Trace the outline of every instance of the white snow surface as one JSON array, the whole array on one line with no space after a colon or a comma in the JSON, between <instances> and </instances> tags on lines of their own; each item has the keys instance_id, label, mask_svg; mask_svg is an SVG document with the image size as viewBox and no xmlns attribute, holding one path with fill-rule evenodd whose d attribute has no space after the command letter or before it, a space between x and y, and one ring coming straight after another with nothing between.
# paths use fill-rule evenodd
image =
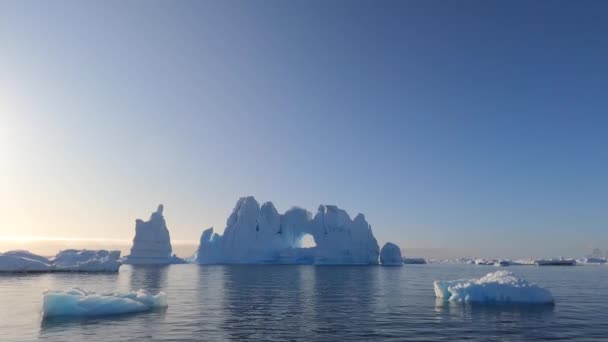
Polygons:
<instances>
[{"instance_id":1,"label":"white snow surface","mask_svg":"<svg viewBox=\"0 0 608 342\"><path fill-rule=\"evenodd\" d=\"M403 262L400 249L395 243L387 242L382 248L380 252L380 264L387 266L402 266Z\"/></svg>"},{"instance_id":2,"label":"white snow surface","mask_svg":"<svg viewBox=\"0 0 608 342\"><path fill-rule=\"evenodd\" d=\"M182 263L183 260L172 256L172 248L170 240L170 235L163 214L164 207L161 203L147 222L137 218L135 228L136 232L131 250L130 255L125 257L124 262L127 264L156 264L161 265L175 263Z\"/></svg>"},{"instance_id":3,"label":"white snow surface","mask_svg":"<svg viewBox=\"0 0 608 342\"><path fill-rule=\"evenodd\" d=\"M120 251L94 250L80 250L70 249L59 252L55 257L50 259L25 251L10 251L0 255L0 272L68 272L117 272L121 264L119 260L120 255Z\"/></svg>"},{"instance_id":4,"label":"white snow surface","mask_svg":"<svg viewBox=\"0 0 608 342\"><path fill-rule=\"evenodd\" d=\"M518 303L547 304L555 302L550 291L516 276L512 273L507 271L498 271L493 273L489 273L485 276L479 279L444 281L434 281L434 288L436 297L455 302L499 303Z\"/></svg>"},{"instance_id":5,"label":"white snow surface","mask_svg":"<svg viewBox=\"0 0 608 342\"><path fill-rule=\"evenodd\" d=\"M133 291L126 293L115 293L97 294L77 288L74 288L68 291L45 291L43 295L43 318L58 316L93 316L114 315L147 311L159 308L167 307L167 297L164 292L160 292L156 295L153 295L144 290Z\"/></svg>"},{"instance_id":6,"label":"white snow surface","mask_svg":"<svg viewBox=\"0 0 608 342\"><path fill-rule=\"evenodd\" d=\"M247 264L266 263L305 264L378 264L379 248L370 226L363 215L359 214L352 221L347 212L332 205L320 205L313 219L311 213L304 209L295 207L288 210L283 214L279 214L272 202L266 202L261 207L254 197L244 197L239 199L228 220L223 235L215 234L212 228L205 230L201 237L199 248L194 259L197 264L243 263ZM301 248L301 238L307 234L313 235L316 247Z\"/></svg>"}]
</instances>

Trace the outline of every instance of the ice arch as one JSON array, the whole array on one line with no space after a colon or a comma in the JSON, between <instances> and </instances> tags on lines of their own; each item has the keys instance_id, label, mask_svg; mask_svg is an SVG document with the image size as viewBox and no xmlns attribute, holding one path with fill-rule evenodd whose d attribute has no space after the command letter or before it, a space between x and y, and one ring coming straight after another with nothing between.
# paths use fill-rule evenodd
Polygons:
<instances>
[{"instance_id":1,"label":"ice arch","mask_svg":"<svg viewBox=\"0 0 608 342\"><path fill-rule=\"evenodd\" d=\"M370 227L362 214L357 215L353 221L344 210L332 205L320 205L314 219L308 210L295 207L280 215L271 202L266 202L261 207L254 197L244 197L239 199L227 221L223 236L213 232L213 227L203 232L198 250L195 257L195 261L202 264L225 263L285 263L344 264L378 264L379 247ZM315 243L314 247L301 246L301 240L307 236L311 236Z\"/></svg>"},{"instance_id":2,"label":"ice arch","mask_svg":"<svg viewBox=\"0 0 608 342\"><path fill-rule=\"evenodd\" d=\"M311 248L316 247L316 243L313 236L311 234L305 233L300 237L300 238L297 244L298 245L293 247L304 248Z\"/></svg>"}]
</instances>

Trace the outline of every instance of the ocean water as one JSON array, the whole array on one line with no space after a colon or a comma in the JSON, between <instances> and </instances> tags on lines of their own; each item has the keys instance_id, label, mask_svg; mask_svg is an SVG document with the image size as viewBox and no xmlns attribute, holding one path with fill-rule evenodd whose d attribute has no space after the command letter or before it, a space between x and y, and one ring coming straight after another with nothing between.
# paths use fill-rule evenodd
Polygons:
<instances>
[{"instance_id":1,"label":"ocean water","mask_svg":"<svg viewBox=\"0 0 608 342\"><path fill-rule=\"evenodd\" d=\"M608 266L562 267L516 266L509 270L552 291L556 301L555 306L450 304L435 300L432 280L479 277L498 268L488 266L431 264L396 267L364 266L248 266L244 265L222 266L175 265L158 268L123 266L118 274L60 274L0 275L0 341L215 341L238 340L273 341L344 341L348 340L423 341L538 341L547 340L608 341ZM41 315L42 293L45 289L62 290L77 287L102 292L112 290L125 291L142 288L155 292L161 290L168 294L169 307L164 311L88 319L66 318L43 320Z\"/></svg>"}]
</instances>

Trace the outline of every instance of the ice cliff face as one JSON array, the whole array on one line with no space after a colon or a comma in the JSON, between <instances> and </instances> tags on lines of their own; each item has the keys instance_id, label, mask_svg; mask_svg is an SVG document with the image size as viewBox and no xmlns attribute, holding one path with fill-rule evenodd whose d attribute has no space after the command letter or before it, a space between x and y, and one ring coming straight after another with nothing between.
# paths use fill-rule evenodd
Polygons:
<instances>
[{"instance_id":1,"label":"ice cliff face","mask_svg":"<svg viewBox=\"0 0 608 342\"><path fill-rule=\"evenodd\" d=\"M400 248L396 245L388 241L382 248L380 254L380 261L382 265L389 266L403 266L403 260L401 254Z\"/></svg>"},{"instance_id":2,"label":"ice cliff face","mask_svg":"<svg viewBox=\"0 0 608 342\"><path fill-rule=\"evenodd\" d=\"M157 211L153 213L148 221L144 221L139 219L136 220L136 234L133 240L133 245L131 249L131 254L125 258L124 262L128 264L168 264L173 262L169 231L168 230L163 215L163 204L158 206Z\"/></svg>"},{"instance_id":3,"label":"ice cliff face","mask_svg":"<svg viewBox=\"0 0 608 342\"><path fill-rule=\"evenodd\" d=\"M378 264L379 247L369 225L361 213L352 221L347 213L335 206L321 206L313 219L308 211L300 208L293 208L281 215L270 201L260 206L253 197L240 198L227 221L226 228L223 235L215 234L212 228L204 230L194 262L205 264L214 263L268 263L343 264ZM300 248L300 241L305 234L312 234L317 247Z\"/></svg>"}]
</instances>

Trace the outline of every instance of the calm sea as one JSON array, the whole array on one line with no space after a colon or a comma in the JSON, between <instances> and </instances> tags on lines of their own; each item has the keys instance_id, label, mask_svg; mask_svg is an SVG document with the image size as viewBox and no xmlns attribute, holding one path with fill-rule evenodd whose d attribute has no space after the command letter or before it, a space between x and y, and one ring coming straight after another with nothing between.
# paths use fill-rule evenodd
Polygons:
<instances>
[{"instance_id":1,"label":"calm sea","mask_svg":"<svg viewBox=\"0 0 608 342\"><path fill-rule=\"evenodd\" d=\"M60 274L0 275L0 341L209 341L237 340L280 341L300 340L305 341L381 340L404 341L529 341L552 340L608 341L608 266L564 267L544 267L522 266L507 268L515 273L552 291L556 300L556 306L501 306L448 304L436 301L432 284L433 280L478 277L497 269L491 266L455 265L433 265L395 267L337 266L215 266L177 265L159 268L123 266L118 274ZM62 290L73 287L97 291L143 289L154 291L166 291L170 305L166 311L90 319L64 319L42 320L41 313L43 289Z\"/></svg>"}]
</instances>

